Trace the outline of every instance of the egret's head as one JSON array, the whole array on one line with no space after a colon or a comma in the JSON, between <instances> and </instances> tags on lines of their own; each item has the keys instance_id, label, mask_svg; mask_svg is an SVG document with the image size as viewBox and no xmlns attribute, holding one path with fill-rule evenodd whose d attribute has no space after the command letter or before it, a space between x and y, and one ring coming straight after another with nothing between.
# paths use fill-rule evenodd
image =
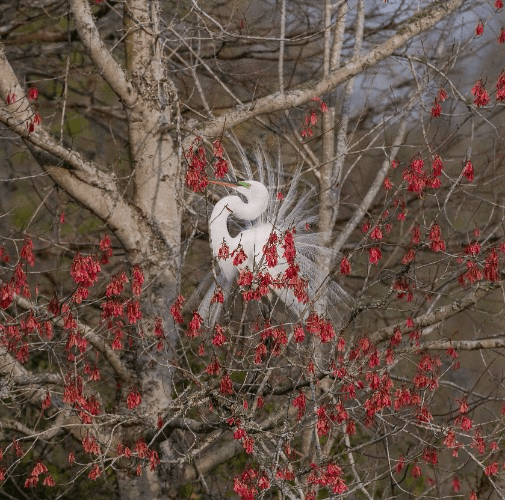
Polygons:
<instances>
[{"instance_id":1,"label":"egret's head","mask_svg":"<svg viewBox=\"0 0 505 500\"><path fill-rule=\"evenodd\" d=\"M250 200L259 197L259 199L268 199L268 191L265 186L261 183L253 180L249 180L239 181L235 183L233 182L210 180L209 183L220 185L234 189L241 194L245 196L247 200Z\"/></svg>"}]
</instances>

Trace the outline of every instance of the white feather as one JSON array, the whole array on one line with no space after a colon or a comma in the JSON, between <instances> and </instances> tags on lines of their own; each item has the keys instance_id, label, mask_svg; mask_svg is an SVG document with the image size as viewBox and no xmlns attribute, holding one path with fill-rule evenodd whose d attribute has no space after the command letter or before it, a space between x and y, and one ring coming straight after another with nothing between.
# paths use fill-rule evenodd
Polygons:
<instances>
[{"instance_id":1,"label":"white feather","mask_svg":"<svg viewBox=\"0 0 505 500\"><path fill-rule=\"evenodd\" d=\"M242 151L245 174L252 178L230 189L230 195L224 197L216 203L209 220L210 242L217 269L220 270L217 284L211 273L212 284L205 294L198 308L201 315L210 326L217 322L223 308L222 304L211 304L211 300L218 286L222 287L225 298L225 306L229 294L236 292L238 272L246 267L255 272L260 264L274 277L282 274L287 268L286 260L282 257L283 249L278 246L279 264L274 268L267 268L262 250L272 231L277 232L280 241L283 234L288 230L296 229L294 240L296 252L296 261L300 267L300 275L308 281L309 298L314 297L324 283L329 304L334 306L338 314L331 319L338 321L350 302L348 296L335 282L326 280L324 275L317 267L316 262L319 256L331 256L331 252L319 243L320 235L307 230L305 225L314 226L317 221L316 189L303 181L300 168L290 176L283 174L280 160L275 170L261 149L256 152L257 175L261 182L252 180L253 174L250 164ZM275 294L298 319L304 319L310 311L308 307L297 300L291 290L274 290ZM231 258L226 260L217 259L218 252L224 240L232 253L240 244L247 255L247 260L238 266L233 266ZM201 297L202 291L208 286L208 279L201 284L197 292ZM277 200L277 195L280 191L284 196L281 201ZM233 235L227 230L230 225ZM268 186L264 185L268 178ZM250 184L247 188L244 183Z\"/></svg>"}]
</instances>

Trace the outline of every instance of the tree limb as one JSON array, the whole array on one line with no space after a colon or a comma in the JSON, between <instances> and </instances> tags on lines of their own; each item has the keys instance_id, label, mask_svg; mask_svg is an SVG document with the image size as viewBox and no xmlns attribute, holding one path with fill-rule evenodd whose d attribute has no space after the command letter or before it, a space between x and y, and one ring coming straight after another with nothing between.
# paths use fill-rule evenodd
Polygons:
<instances>
[{"instance_id":1,"label":"tree limb","mask_svg":"<svg viewBox=\"0 0 505 500\"><path fill-rule=\"evenodd\" d=\"M0 122L4 123L8 128L30 143L58 158L66 168L72 169L87 182L112 191L116 191L116 184L113 177L97 168L94 164L85 160L79 153L56 142L41 125L37 126L33 132L29 132L27 125L33 118L35 114L12 68L5 55L4 50L0 47L0 96L6 101L9 94L15 94L15 100L12 104L0 108Z\"/></svg>"},{"instance_id":2,"label":"tree limb","mask_svg":"<svg viewBox=\"0 0 505 500\"><path fill-rule=\"evenodd\" d=\"M337 86L383 60L411 39L434 26L461 6L465 0L447 0L443 2L434 2L410 18L398 28L397 33L384 42L357 59L346 64L329 75L324 77L316 84L312 84L312 81L288 92L272 94L235 108L204 124L199 131L200 135L216 136L224 129L229 129L253 117L263 114L288 109L302 104L308 101L313 97L323 95L337 87Z\"/></svg>"},{"instance_id":3,"label":"tree limb","mask_svg":"<svg viewBox=\"0 0 505 500\"><path fill-rule=\"evenodd\" d=\"M504 281L494 282L486 282L479 283L473 290L468 292L465 296L439 308L432 312L420 316L414 319L414 326L402 331L403 335L419 329L434 325L455 315L474 305L486 296L496 290L503 285ZM398 325L393 325L378 330L369 336L370 341L375 344L387 340L392 337Z\"/></svg>"},{"instance_id":4,"label":"tree limb","mask_svg":"<svg viewBox=\"0 0 505 500\"><path fill-rule=\"evenodd\" d=\"M102 76L112 89L128 107L133 107L139 98L135 90L122 69L105 46L102 41L92 15L89 2L86 0L69 0L70 7L80 39L87 51L90 57Z\"/></svg>"},{"instance_id":5,"label":"tree limb","mask_svg":"<svg viewBox=\"0 0 505 500\"><path fill-rule=\"evenodd\" d=\"M0 47L0 95L5 101L8 94L16 94L15 102L5 107L0 107L0 121L23 139L39 164L57 184L109 225L128 251L134 254L149 254L146 249L151 241L151 247L163 248L164 244L156 230L135 206L125 201L117 189L115 177L101 170L94 164L84 159L79 153L56 142L42 126L38 126L30 133L25 125L33 118L34 113L15 74L6 57L4 51ZM157 261L162 262L157 255Z\"/></svg>"},{"instance_id":6,"label":"tree limb","mask_svg":"<svg viewBox=\"0 0 505 500\"><path fill-rule=\"evenodd\" d=\"M453 349L462 351L471 350L492 349L505 348L505 335L498 337L492 337L473 340L443 340L423 343L421 347L422 349L433 350L446 350L452 347Z\"/></svg>"},{"instance_id":7,"label":"tree limb","mask_svg":"<svg viewBox=\"0 0 505 500\"><path fill-rule=\"evenodd\" d=\"M133 381L134 377L124 365L119 357L105 342L101 337L94 332L92 328L86 325L81 322L77 321L77 326L80 333L89 341L91 345L105 357L115 372L122 381L130 383ZM20 296L15 296L15 301L17 305L26 311L38 309L27 299ZM62 318L56 318L51 321L56 325L63 328L64 322Z\"/></svg>"}]
</instances>

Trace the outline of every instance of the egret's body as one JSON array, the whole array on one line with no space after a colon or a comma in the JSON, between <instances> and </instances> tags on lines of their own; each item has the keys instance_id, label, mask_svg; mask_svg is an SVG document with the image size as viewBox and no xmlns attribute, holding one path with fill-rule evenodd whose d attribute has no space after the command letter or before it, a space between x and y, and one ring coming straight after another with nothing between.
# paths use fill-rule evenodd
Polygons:
<instances>
[{"instance_id":1,"label":"egret's body","mask_svg":"<svg viewBox=\"0 0 505 500\"><path fill-rule=\"evenodd\" d=\"M219 265L228 280L232 280L238 271L247 267L252 271L263 260L263 250L271 234L275 230L273 224L269 222L257 224L252 227L241 232L236 236L232 237L228 230L228 218L231 214L236 218L247 221L253 221L257 219L267 210L269 202L269 194L267 188L260 182L249 180L235 186L229 184L246 198L247 204L237 195L227 196L218 201L213 210L210 221L210 242L214 257L218 258L219 249L225 242L231 252L236 251L241 247L248 258L237 266L233 266L233 258L223 259L218 259ZM273 268L269 269L270 275L274 276L286 269L286 261L280 258L278 264Z\"/></svg>"},{"instance_id":2,"label":"egret's body","mask_svg":"<svg viewBox=\"0 0 505 500\"><path fill-rule=\"evenodd\" d=\"M215 324L228 299L237 295L229 295L237 284L238 273L247 267L254 274L260 272L269 274L276 284L269 289L273 294L267 295L272 299L276 296L275 304L283 303L287 311L299 319L305 318L312 307L293 293L293 281L289 282L286 273L290 266L284 256L285 237L288 231L294 236L295 261L298 279L306 281L309 300L321 294L319 289L323 285L330 299L328 306L333 307L346 301L346 295L336 283L329 281L319 269L316 262L318 256L332 257L332 251L319 244L319 235L310 231L310 226L317 222L317 207L313 202L316 191L303 181L299 171L290 177L289 183L281 182L284 177L281 172L277 173L263 155L258 154L258 177L269 184L251 180L236 183L216 181L212 183L229 187L238 193L223 197L216 204L212 211L209 221L210 244L215 261L221 273L208 275L212 283L197 308L209 325ZM263 251L274 231L276 235L277 264L273 266L268 261ZM246 253L246 259L238 265L233 264L234 257L241 249ZM231 253L237 252L225 259L218 254L224 242ZM224 304L212 300L218 287L224 292ZM229 222L240 228L234 237L228 229ZM198 289L199 294L208 286L209 281L204 280ZM244 165L248 174L252 175L244 153ZM283 199L273 200L279 191L284 193Z\"/></svg>"}]
</instances>

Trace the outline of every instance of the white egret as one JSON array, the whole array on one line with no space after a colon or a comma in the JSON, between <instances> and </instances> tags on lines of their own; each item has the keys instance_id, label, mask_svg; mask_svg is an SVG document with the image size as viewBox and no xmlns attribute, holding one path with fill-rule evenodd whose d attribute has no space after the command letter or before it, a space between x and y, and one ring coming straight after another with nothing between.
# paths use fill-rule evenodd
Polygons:
<instances>
[{"instance_id":1,"label":"white egret","mask_svg":"<svg viewBox=\"0 0 505 500\"><path fill-rule=\"evenodd\" d=\"M325 276L317 269L316 255L329 255L330 251L318 244L318 234L307 231L316 219L316 208L313 204L314 189L300 195L299 184L299 177L295 174L285 197L276 198L273 191L267 189L264 184L253 180L248 180L235 183L216 181L210 182L231 188L243 196L246 201L237 195L226 196L216 203L209 220L210 243L213 255L225 278L221 283L223 289L227 291L238 281L237 276L240 271L251 271L255 278L260 272L270 280L267 291L273 291L290 310L298 316L305 310L304 317L309 313L305 305L323 282ZM233 237L228 230L229 218L245 222L249 225ZM329 286L329 292L340 304L346 295L333 281ZM261 279L256 279L253 289L261 288ZM233 257L243 250L242 258L237 262ZM259 296L267 295L264 287ZM292 241L291 252L289 242Z\"/></svg>"},{"instance_id":2,"label":"white egret","mask_svg":"<svg viewBox=\"0 0 505 500\"><path fill-rule=\"evenodd\" d=\"M315 297L322 283L328 297L326 314L338 321L349 300L348 296L334 281L325 279L326 275L317 268L317 258L323 256L331 258L333 252L320 244L320 235L313 230L317 220L317 191L301 177L301 168L292 175L283 174L281 163L274 169L261 149L256 153L257 175L260 181L250 180L235 182L211 181L211 183L226 187L235 193L220 199L215 205L209 219L210 244L218 273L211 273L202 281L187 305L191 307L198 300L198 311L208 325L212 326L217 322L223 308L234 307L226 301L237 297L234 287L240 286L240 294L254 293L262 286L262 292L253 297L256 303L265 296L272 300L276 297L285 305L287 311L299 321L308 317L311 308L307 301ZM243 165L247 178L252 179L253 173L247 160L246 154L242 151ZM248 271L254 276L252 284L244 285L239 276ZM292 235L293 250L297 253L286 251L289 239ZM239 262L233 260L241 250L245 254ZM220 290L224 301L216 300L216 293ZM261 276L270 282L264 287ZM271 258L272 253L276 254L276 260ZM263 251L268 246L271 253Z\"/></svg>"},{"instance_id":3,"label":"white egret","mask_svg":"<svg viewBox=\"0 0 505 500\"><path fill-rule=\"evenodd\" d=\"M277 241L279 235L271 222L267 222L256 224L252 227L244 230L232 237L228 230L228 217L232 216L245 221L254 221L267 211L270 196L268 190L262 183L252 180L246 180L236 184L217 181L212 182L231 187L246 198L246 203L237 195L226 196L217 202L212 212L209 225L210 235L210 243L213 253L227 279L231 281L238 271L248 267L250 271L257 270L258 264L265 261L263 250L267 245L272 234L275 233ZM223 244L227 246L231 252L237 252L241 248L245 254L245 259L239 265L233 265L233 257L221 258L220 254ZM273 277L286 270L288 262L284 259L280 258L277 265L268 270Z\"/></svg>"}]
</instances>

